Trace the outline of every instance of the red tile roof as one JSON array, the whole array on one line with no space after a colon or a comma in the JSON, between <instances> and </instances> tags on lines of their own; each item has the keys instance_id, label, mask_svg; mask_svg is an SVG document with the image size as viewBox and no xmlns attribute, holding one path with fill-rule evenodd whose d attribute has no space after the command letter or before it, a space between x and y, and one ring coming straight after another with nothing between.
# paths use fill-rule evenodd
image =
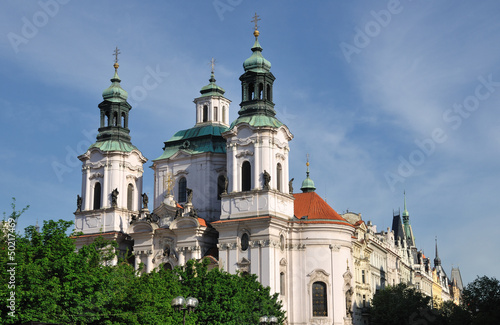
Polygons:
<instances>
[{"instance_id":1,"label":"red tile roof","mask_svg":"<svg viewBox=\"0 0 500 325\"><path fill-rule=\"evenodd\" d=\"M301 219L305 219L309 221L317 221L319 224L319 221L337 221L349 223L343 218L331 207L315 192L309 192L307 193L300 193L294 194L295 199L294 204L294 213L296 218Z\"/></svg>"},{"instance_id":2,"label":"red tile roof","mask_svg":"<svg viewBox=\"0 0 500 325\"><path fill-rule=\"evenodd\" d=\"M201 218L198 217L197 219L200 225L203 226L207 227L207 224L205 219Z\"/></svg>"}]
</instances>

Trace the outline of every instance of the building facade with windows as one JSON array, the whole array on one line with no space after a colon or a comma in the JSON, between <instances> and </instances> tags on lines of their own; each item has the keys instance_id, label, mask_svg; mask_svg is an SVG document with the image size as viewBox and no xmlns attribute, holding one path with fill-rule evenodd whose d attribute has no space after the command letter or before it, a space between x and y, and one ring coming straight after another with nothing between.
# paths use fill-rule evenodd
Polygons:
<instances>
[{"instance_id":1,"label":"building facade with windows","mask_svg":"<svg viewBox=\"0 0 500 325\"><path fill-rule=\"evenodd\" d=\"M339 214L316 193L307 162L306 176L299 191L294 191L289 172L289 152L293 134L276 114L273 94L274 76L271 71L271 63L264 58L259 40L259 31L255 29L251 56L243 64L244 72L240 77L242 97L237 119L229 122L230 100L226 98L224 89L216 84L213 68L208 85L201 88L199 97L194 98L194 126L173 133L150 166L154 172L154 192L151 204L142 189L144 164L148 161L132 143L128 124L131 107L127 101L127 92L121 87L117 59L111 85L102 93L103 101L99 104L100 120L96 142L78 158L82 161L82 187L75 214L76 230L83 233L77 237L77 248L101 236L118 242L118 254L130 251L133 255L129 262L137 267L143 262L145 273L157 268L170 269L191 259L210 258L215 266L232 273L252 273L257 275L260 282L279 295L287 314L287 324L365 324L368 319L370 301L376 291L388 284L413 281L416 252L408 216L400 233L411 233L410 237L395 237L395 231L377 233L375 225L364 223L361 216L353 213Z\"/></svg>"}]
</instances>

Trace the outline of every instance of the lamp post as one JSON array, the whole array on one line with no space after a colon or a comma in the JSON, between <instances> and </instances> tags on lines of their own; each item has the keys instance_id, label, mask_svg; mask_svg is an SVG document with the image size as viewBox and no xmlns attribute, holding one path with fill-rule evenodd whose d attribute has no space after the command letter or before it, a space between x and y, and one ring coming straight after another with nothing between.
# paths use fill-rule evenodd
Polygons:
<instances>
[{"instance_id":1,"label":"lamp post","mask_svg":"<svg viewBox=\"0 0 500 325\"><path fill-rule=\"evenodd\" d=\"M183 320L183 324L185 325L186 319L186 311L190 313L194 311L197 307L199 303L198 299L197 299L193 297L188 297L186 300L183 296L179 296L173 299L171 304L175 311L184 311Z\"/></svg>"},{"instance_id":2,"label":"lamp post","mask_svg":"<svg viewBox=\"0 0 500 325\"><path fill-rule=\"evenodd\" d=\"M273 316L261 316L259 320L259 325L265 325L269 324L272 325L278 325L278 321L277 317Z\"/></svg>"}]
</instances>

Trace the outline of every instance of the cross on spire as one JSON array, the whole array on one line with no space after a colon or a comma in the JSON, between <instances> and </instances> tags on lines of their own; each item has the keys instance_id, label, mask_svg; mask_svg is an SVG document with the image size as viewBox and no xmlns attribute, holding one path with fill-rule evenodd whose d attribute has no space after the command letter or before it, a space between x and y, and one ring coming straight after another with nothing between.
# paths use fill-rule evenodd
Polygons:
<instances>
[{"instance_id":1,"label":"cross on spire","mask_svg":"<svg viewBox=\"0 0 500 325\"><path fill-rule=\"evenodd\" d=\"M113 54L115 57L115 63L118 63L118 55L121 54L120 49L119 51L118 47L116 47L113 53Z\"/></svg>"},{"instance_id":2,"label":"cross on spire","mask_svg":"<svg viewBox=\"0 0 500 325\"><path fill-rule=\"evenodd\" d=\"M261 20L255 11L255 14L252 20L250 21L253 22L254 22L255 26L255 30L257 30L259 26L258 25L258 21Z\"/></svg>"},{"instance_id":3,"label":"cross on spire","mask_svg":"<svg viewBox=\"0 0 500 325\"><path fill-rule=\"evenodd\" d=\"M216 60L212 57L211 61L210 62L211 69L211 73L214 74L214 70L216 62Z\"/></svg>"}]
</instances>

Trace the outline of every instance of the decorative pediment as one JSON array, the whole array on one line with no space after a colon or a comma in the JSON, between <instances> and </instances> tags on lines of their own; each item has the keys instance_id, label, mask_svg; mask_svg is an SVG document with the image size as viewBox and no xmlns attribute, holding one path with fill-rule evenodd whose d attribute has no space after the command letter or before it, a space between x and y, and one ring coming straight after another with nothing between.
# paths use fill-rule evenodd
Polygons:
<instances>
[{"instance_id":1,"label":"decorative pediment","mask_svg":"<svg viewBox=\"0 0 500 325\"><path fill-rule=\"evenodd\" d=\"M254 154L254 153L248 150L247 150L240 152L234 156L237 158L245 157L249 156L253 156Z\"/></svg>"},{"instance_id":2,"label":"decorative pediment","mask_svg":"<svg viewBox=\"0 0 500 325\"><path fill-rule=\"evenodd\" d=\"M243 257L237 264L239 271L243 273L249 273L250 271L250 266L251 262L247 258Z\"/></svg>"},{"instance_id":3,"label":"decorative pediment","mask_svg":"<svg viewBox=\"0 0 500 325\"><path fill-rule=\"evenodd\" d=\"M174 220L170 225L170 229L179 229L194 228L198 228L200 225L197 219L189 216L184 216L186 217L179 217Z\"/></svg>"},{"instance_id":4,"label":"decorative pediment","mask_svg":"<svg viewBox=\"0 0 500 325\"><path fill-rule=\"evenodd\" d=\"M183 175L187 175L189 172L186 170L181 170L177 171L174 175L175 176Z\"/></svg>"},{"instance_id":5,"label":"decorative pediment","mask_svg":"<svg viewBox=\"0 0 500 325\"><path fill-rule=\"evenodd\" d=\"M309 282L309 286L318 281L326 283L328 286L329 282L330 274L325 271L326 270L320 269L315 269L310 273L306 276L310 278Z\"/></svg>"},{"instance_id":6,"label":"decorative pediment","mask_svg":"<svg viewBox=\"0 0 500 325\"><path fill-rule=\"evenodd\" d=\"M103 174L101 173L93 173L93 174L89 176L89 180L103 178Z\"/></svg>"}]
</instances>

